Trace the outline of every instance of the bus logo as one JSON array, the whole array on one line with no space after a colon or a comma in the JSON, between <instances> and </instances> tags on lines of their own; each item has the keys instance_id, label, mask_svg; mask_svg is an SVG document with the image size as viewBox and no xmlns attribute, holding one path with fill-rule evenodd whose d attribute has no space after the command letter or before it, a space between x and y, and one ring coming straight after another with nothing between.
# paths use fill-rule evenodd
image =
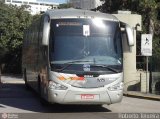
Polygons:
<instances>
[{"instance_id":1,"label":"bus logo","mask_svg":"<svg viewBox=\"0 0 160 119\"><path fill-rule=\"evenodd\" d=\"M100 82L105 82L105 79L103 78L98 78L97 81Z\"/></svg>"}]
</instances>

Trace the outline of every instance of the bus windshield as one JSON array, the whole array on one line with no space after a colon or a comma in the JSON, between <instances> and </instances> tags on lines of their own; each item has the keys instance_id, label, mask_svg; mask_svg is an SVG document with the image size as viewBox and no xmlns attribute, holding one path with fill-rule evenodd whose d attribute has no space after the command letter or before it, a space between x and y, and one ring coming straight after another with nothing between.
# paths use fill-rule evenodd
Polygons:
<instances>
[{"instance_id":1,"label":"bus windshield","mask_svg":"<svg viewBox=\"0 0 160 119\"><path fill-rule=\"evenodd\" d=\"M118 66L122 67L122 44L120 32L119 23L117 22L104 20L94 18L96 19L55 19L51 21L50 42L50 60L51 64L57 65L61 65L70 64L77 65L75 64L82 65L86 64L93 65Z\"/></svg>"}]
</instances>

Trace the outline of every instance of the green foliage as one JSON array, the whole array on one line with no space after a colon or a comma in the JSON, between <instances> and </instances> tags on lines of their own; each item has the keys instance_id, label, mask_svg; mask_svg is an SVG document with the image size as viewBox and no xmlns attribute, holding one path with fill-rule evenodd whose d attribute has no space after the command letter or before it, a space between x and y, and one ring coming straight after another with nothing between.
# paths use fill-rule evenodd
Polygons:
<instances>
[{"instance_id":1,"label":"green foliage","mask_svg":"<svg viewBox=\"0 0 160 119\"><path fill-rule=\"evenodd\" d=\"M141 14L143 18L143 32L147 33L148 32L149 32L150 19L153 20L154 23L157 23L158 13L159 8L160 10L160 1L158 0L103 0L101 1L105 1L105 2L101 8L99 8L100 11L108 13L113 13L119 10L129 10L133 12L134 13ZM159 22L158 23L159 25Z\"/></svg>"},{"instance_id":2,"label":"green foliage","mask_svg":"<svg viewBox=\"0 0 160 119\"><path fill-rule=\"evenodd\" d=\"M3 63L7 64L7 63L11 62L15 64L18 63L20 63L21 58L21 50L23 38L23 34L24 30L28 27L32 20L32 16L28 13L30 12L25 11L25 7L24 6L20 7L15 6L11 5L7 5L1 2L0 3L0 63L1 65L3 59ZM13 62L10 60L14 60Z\"/></svg>"},{"instance_id":3,"label":"green foliage","mask_svg":"<svg viewBox=\"0 0 160 119\"><path fill-rule=\"evenodd\" d=\"M31 22L31 16L26 10L25 12L23 7L9 6L2 3L0 5L0 15L1 13L0 20L0 28L1 34L0 47L4 49L5 48L8 50L6 51L14 50L19 47L21 47L23 38L23 32L26 28Z\"/></svg>"},{"instance_id":4,"label":"green foliage","mask_svg":"<svg viewBox=\"0 0 160 119\"><path fill-rule=\"evenodd\" d=\"M61 9L72 8L72 4L68 3L63 3L65 4L60 4L58 8L59 9Z\"/></svg>"},{"instance_id":5,"label":"green foliage","mask_svg":"<svg viewBox=\"0 0 160 119\"><path fill-rule=\"evenodd\" d=\"M153 53L154 55L158 55L160 58L160 0L102 0L100 1L105 1L101 8L100 6L99 9L99 10L103 12L109 13L113 13L119 10L129 10L135 13L142 15L142 19L143 27L142 33L153 33L154 38L153 43Z\"/></svg>"}]
</instances>

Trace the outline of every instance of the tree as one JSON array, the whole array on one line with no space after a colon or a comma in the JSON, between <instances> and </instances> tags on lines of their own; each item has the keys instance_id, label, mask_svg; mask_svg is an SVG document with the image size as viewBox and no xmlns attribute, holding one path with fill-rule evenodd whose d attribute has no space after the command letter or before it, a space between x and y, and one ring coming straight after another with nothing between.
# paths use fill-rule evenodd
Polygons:
<instances>
[{"instance_id":1,"label":"tree","mask_svg":"<svg viewBox=\"0 0 160 119\"><path fill-rule=\"evenodd\" d=\"M63 3L65 4L60 4L58 8L58 9L62 9L71 8L73 7L72 4L68 3Z\"/></svg>"},{"instance_id":2,"label":"tree","mask_svg":"<svg viewBox=\"0 0 160 119\"><path fill-rule=\"evenodd\" d=\"M0 57L0 64L2 64L2 60L3 58L3 63L7 64L5 65L14 64L17 68L19 65L19 70L20 68L21 56L21 52L23 37L23 33L24 31L30 24L32 20L32 16L28 13L30 12L25 11L25 7L24 6L20 7L15 6L11 5L7 5L1 2L0 3L0 29L1 33L0 40L0 50L1 48Z\"/></svg>"},{"instance_id":3,"label":"tree","mask_svg":"<svg viewBox=\"0 0 160 119\"><path fill-rule=\"evenodd\" d=\"M160 24L160 0L100 0L105 2L104 3L101 7L98 8L98 9L103 12L108 13L113 13L119 10L129 10L135 13L142 15L142 25L143 23L142 30L143 28L142 33L148 33L153 35L153 57L158 57L160 58Z\"/></svg>"},{"instance_id":4,"label":"tree","mask_svg":"<svg viewBox=\"0 0 160 119\"><path fill-rule=\"evenodd\" d=\"M101 0L106 2L102 5L103 6L99 8L100 11L108 13L112 13L117 11L120 10L129 10L135 13L141 14L143 19L143 32L148 33L155 35L153 34L158 32L154 31L155 30L155 26L157 26L157 23L160 24L158 23L160 22L157 22L158 15L158 9L160 9L160 1L158 0L113 0L115 1L111 0Z\"/></svg>"}]
</instances>

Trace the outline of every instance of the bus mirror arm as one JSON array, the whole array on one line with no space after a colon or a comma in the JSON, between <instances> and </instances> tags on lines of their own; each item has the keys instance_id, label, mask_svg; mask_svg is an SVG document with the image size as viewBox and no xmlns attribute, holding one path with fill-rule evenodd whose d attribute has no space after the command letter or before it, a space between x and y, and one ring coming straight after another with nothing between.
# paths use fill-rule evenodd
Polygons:
<instances>
[{"instance_id":1,"label":"bus mirror arm","mask_svg":"<svg viewBox=\"0 0 160 119\"><path fill-rule=\"evenodd\" d=\"M134 46L134 42L133 29L132 27L125 23L121 22L120 24L122 29L123 28L124 28L127 36L128 44L130 47L133 46Z\"/></svg>"},{"instance_id":2,"label":"bus mirror arm","mask_svg":"<svg viewBox=\"0 0 160 119\"><path fill-rule=\"evenodd\" d=\"M42 41L42 45L48 46L49 42L50 26L50 20L49 16L45 16L44 19L43 32L42 36L43 34Z\"/></svg>"}]
</instances>

